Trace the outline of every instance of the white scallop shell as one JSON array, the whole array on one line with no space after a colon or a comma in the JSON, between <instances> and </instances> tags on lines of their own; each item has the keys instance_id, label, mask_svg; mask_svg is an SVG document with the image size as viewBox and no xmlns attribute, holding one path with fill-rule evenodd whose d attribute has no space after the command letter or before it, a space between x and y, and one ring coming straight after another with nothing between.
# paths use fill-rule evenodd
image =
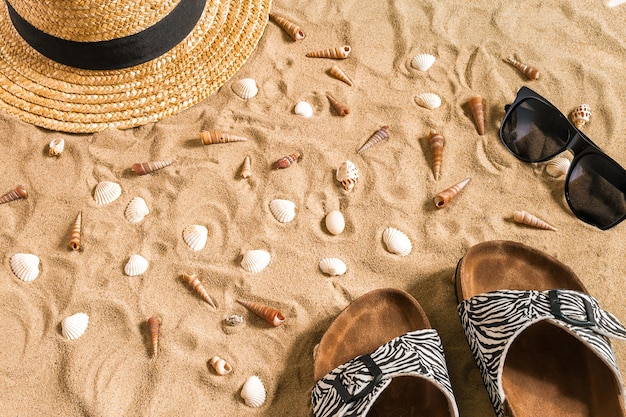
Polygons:
<instances>
[{"instance_id":1,"label":"white scallop shell","mask_svg":"<svg viewBox=\"0 0 626 417\"><path fill-rule=\"evenodd\" d=\"M13 272L19 279L26 282L30 282L36 279L39 274L39 258L34 254L16 253L10 259L10 265Z\"/></svg>"},{"instance_id":2,"label":"white scallop shell","mask_svg":"<svg viewBox=\"0 0 626 417\"><path fill-rule=\"evenodd\" d=\"M240 394L244 401L247 406L254 407L260 407L265 402L266 398L266 391L264 386L262 382L258 376L254 375L248 378L244 384L241 390Z\"/></svg>"},{"instance_id":3,"label":"white scallop shell","mask_svg":"<svg viewBox=\"0 0 626 417\"><path fill-rule=\"evenodd\" d=\"M558 157L553 159L548 162L545 168L547 173L553 177L558 178L558 177L566 175L571 163L569 159L562 157Z\"/></svg>"},{"instance_id":4,"label":"white scallop shell","mask_svg":"<svg viewBox=\"0 0 626 417\"><path fill-rule=\"evenodd\" d=\"M420 71L426 71L433 65L436 60L435 56L428 54L417 54L411 61L411 67Z\"/></svg>"},{"instance_id":5,"label":"white scallop shell","mask_svg":"<svg viewBox=\"0 0 626 417\"><path fill-rule=\"evenodd\" d=\"M412 249L412 245L410 240L406 234L401 231L391 227L388 227L383 233L383 240L385 243L389 252L397 254L401 256L405 256L409 254Z\"/></svg>"},{"instance_id":6,"label":"white scallop shell","mask_svg":"<svg viewBox=\"0 0 626 417\"><path fill-rule=\"evenodd\" d=\"M62 328L62 333L64 337L70 340L74 340L83 335L86 330L88 326L89 318L87 314L83 313L77 313L63 319L61 324Z\"/></svg>"},{"instance_id":7,"label":"white scallop shell","mask_svg":"<svg viewBox=\"0 0 626 417\"><path fill-rule=\"evenodd\" d=\"M295 105L294 110L296 114L306 118L309 118L313 116L313 109L311 105L307 102L305 101L300 101Z\"/></svg>"},{"instance_id":8,"label":"white scallop shell","mask_svg":"<svg viewBox=\"0 0 626 417\"><path fill-rule=\"evenodd\" d=\"M433 93L421 93L415 97L416 103L421 106L431 110L438 108L442 104L442 100L437 94Z\"/></svg>"},{"instance_id":9,"label":"white scallop shell","mask_svg":"<svg viewBox=\"0 0 626 417\"><path fill-rule=\"evenodd\" d=\"M356 166L352 161L346 160L337 168L336 179L341 182L344 187L345 191L351 191L357 182L359 178L359 172Z\"/></svg>"},{"instance_id":10,"label":"white scallop shell","mask_svg":"<svg viewBox=\"0 0 626 417\"><path fill-rule=\"evenodd\" d=\"M328 213L325 220L326 227L331 234L337 235L343 232L345 228L345 220L343 215L339 210L335 210Z\"/></svg>"},{"instance_id":11,"label":"white scallop shell","mask_svg":"<svg viewBox=\"0 0 626 417\"><path fill-rule=\"evenodd\" d=\"M262 250L250 250L244 253L241 263L242 268L247 271L252 273L256 273L260 272L267 267L270 261L271 257L268 251Z\"/></svg>"},{"instance_id":12,"label":"white scallop shell","mask_svg":"<svg viewBox=\"0 0 626 417\"><path fill-rule=\"evenodd\" d=\"M146 215L150 212L148 207L145 201L142 197L134 197L129 203L125 211L125 216L127 220L131 223L138 223L142 221Z\"/></svg>"},{"instance_id":13,"label":"white scallop shell","mask_svg":"<svg viewBox=\"0 0 626 417\"><path fill-rule=\"evenodd\" d=\"M254 79L250 78L244 78L233 83L231 87L234 93L238 95L241 99L247 99L255 97L258 93L258 88Z\"/></svg>"},{"instance_id":14,"label":"white scallop shell","mask_svg":"<svg viewBox=\"0 0 626 417\"><path fill-rule=\"evenodd\" d=\"M148 268L149 264L147 260L143 256L137 254L133 254L129 259L125 266L124 271L127 276L137 276L142 274L146 272Z\"/></svg>"},{"instance_id":15,"label":"white scallop shell","mask_svg":"<svg viewBox=\"0 0 626 417\"><path fill-rule=\"evenodd\" d=\"M94 198L97 204L102 205L106 205L114 201L121 196L121 186L117 183L109 181L101 181L96 187L94 193Z\"/></svg>"},{"instance_id":16,"label":"white scallop shell","mask_svg":"<svg viewBox=\"0 0 626 417\"><path fill-rule=\"evenodd\" d=\"M269 205L270 210L273 215L279 222L284 223L288 223L292 221L295 217L295 205L292 201L280 199L275 199L270 202Z\"/></svg>"},{"instance_id":17,"label":"white scallop shell","mask_svg":"<svg viewBox=\"0 0 626 417\"><path fill-rule=\"evenodd\" d=\"M320 261L319 266L322 272L331 276L336 276L345 274L347 268L345 263L341 259L337 258L331 258L325 258Z\"/></svg>"},{"instance_id":18,"label":"white scallop shell","mask_svg":"<svg viewBox=\"0 0 626 417\"><path fill-rule=\"evenodd\" d=\"M203 249L207 242L208 233L208 229L204 226L200 225L191 225L186 227L183 231L183 239L191 249L195 251L199 251Z\"/></svg>"},{"instance_id":19,"label":"white scallop shell","mask_svg":"<svg viewBox=\"0 0 626 417\"><path fill-rule=\"evenodd\" d=\"M49 144L49 155L52 156L59 156L64 150L65 142L63 138L54 138Z\"/></svg>"}]
</instances>

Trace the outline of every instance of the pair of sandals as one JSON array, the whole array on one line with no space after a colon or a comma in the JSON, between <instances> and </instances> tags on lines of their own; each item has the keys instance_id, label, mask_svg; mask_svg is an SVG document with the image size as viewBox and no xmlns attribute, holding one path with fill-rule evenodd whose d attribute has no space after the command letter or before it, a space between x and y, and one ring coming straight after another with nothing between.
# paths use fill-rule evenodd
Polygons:
<instances>
[{"instance_id":1,"label":"pair of sandals","mask_svg":"<svg viewBox=\"0 0 626 417\"><path fill-rule=\"evenodd\" d=\"M522 244L508 241L490 241L473 246L459 262L455 275L455 286L461 323L497 416L531 417L550 416L570 416L625 417L623 384L608 337L626 340L626 328L611 314L603 310L571 269L550 255ZM448 373L441 341L418 302L406 292L394 289L378 289L363 295L341 312L322 337L315 357L314 372L315 385L311 393L314 417L347 416L387 416L450 417L459 415Z\"/></svg>"}]
</instances>

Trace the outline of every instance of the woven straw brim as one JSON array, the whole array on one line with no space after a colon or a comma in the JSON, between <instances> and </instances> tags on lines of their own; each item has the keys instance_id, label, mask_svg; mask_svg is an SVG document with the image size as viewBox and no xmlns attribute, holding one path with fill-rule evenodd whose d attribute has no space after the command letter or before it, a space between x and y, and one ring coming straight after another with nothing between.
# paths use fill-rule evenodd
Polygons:
<instances>
[{"instance_id":1,"label":"woven straw brim","mask_svg":"<svg viewBox=\"0 0 626 417\"><path fill-rule=\"evenodd\" d=\"M0 29L0 107L10 114L32 124L53 130L76 133L90 133L112 128L125 129L157 121L186 109L206 98L229 80L251 55L262 35L268 20L271 0L224 0L220 2L208 1L200 21L185 40L161 57L140 65L120 70L99 71L81 70L57 63L41 55L27 44L12 27L4 0L0 2Z\"/></svg>"}]
</instances>

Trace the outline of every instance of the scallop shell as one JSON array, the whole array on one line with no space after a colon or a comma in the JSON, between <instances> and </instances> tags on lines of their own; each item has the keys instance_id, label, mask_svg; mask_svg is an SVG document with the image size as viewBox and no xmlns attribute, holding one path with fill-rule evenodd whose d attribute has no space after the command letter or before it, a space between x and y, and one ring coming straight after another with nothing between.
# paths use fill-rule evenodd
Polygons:
<instances>
[{"instance_id":1,"label":"scallop shell","mask_svg":"<svg viewBox=\"0 0 626 417\"><path fill-rule=\"evenodd\" d=\"M422 93L416 96L415 99L416 103L421 106L430 110L436 109L442 104L442 100L436 93L426 93Z\"/></svg>"},{"instance_id":2,"label":"scallop shell","mask_svg":"<svg viewBox=\"0 0 626 417\"><path fill-rule=\"evenodd\" d=\"M52 156L60 156L61 154L64 150L65 142L63 138L54 138L49 144L49 155Z\"/></svg>"},{"instance_id":3,"label":"scallop shell","mask_svg":"<svg viewBox=\"0 0 626 417\"><path fill-rule=\"evenodd\" d=\"M383 231L383 240L385 243L389 252L397 254L401 256L405 256L409 254L412 249L412 245L410 240L406 234L399 230L392 227L389 227Z\"/></svg>"},{"instance_id":4,"label":"scallop shell","mask_svg":"<svg viewBox=\"0 0 626 417\"><path fill-rule=\"evenodd\" d=\"M252 273L256 273L260 272L265 269L268 265L270 261L271 257L270 253L264 250L250 250L244 253L241 263L242 268L247 271Z\"/></svg>"},{"instance_id":5,"label":"scallop shell","mask_svg":"<svg viewBox=\"0 0 626 417\"><path fill-rule=\"evenodd\" d=\"M331 234L337 235L343 232L345 228L345 220L343 215L339 210L335 210L330 212L326 215L325 222L326 227Z\"/></svg>"},{"instance_id":6,"label":"scallop shell","mask_svg":"<svg viewBox=\"0 0 626 417\"><path fill-rule=\"evenodd\" d=\"M94 193L94 199L98 205L106 205L114 201L121 196L121 186L117 183L110 181L102 181L97 184Z\"/></svg>"},{"instance_id":7,"label":"scallop shell","mask_svg":"<svg viewBox=\"0 0 626 417\"><path fill-rule=\"evenodd\" d=\"M89 318L87 314L81 312L67 317L63 319L61 324L62 330L62 335L66 338L70 340L74 340L78 338L83 335L87 328L89 322Z\"/></svg>"},{"instance_id":8,"label":"scallop shell","mask_svg":"<svg viewBox=\"0 0 626 417\"><path fill-rule=\"evenodd\" d=\"M142 274L146 272L148 268L149 264L147 260L143 256L137 254L133 254L129 259L125 266L124 271L127 276L137 276Z\"/></svg>"},{"instance_id":9,"label":"scallop shell","mask_svg":"<svg viewBox=\"0 0 626 417\"><path fill-rule=\"evenodd\" d=\"M269 205L270 210L273 215L279 222L284 223L288 223L292 221L295 217L295 209L296 205L292 201L280 199L275 199L270 202Z\"/></svg>"},{"instance_id":10,"label":"scallop shell","mask_svg":"<svg viewBox=\"0 0 626 417\"><path fill-rule=\"evenodd\" d=\"M186 227L183 231L183 238L186 243L191 249L195 251L199 251L203 249L207 242L208 234L208 230L205 226L199 225L191 225Z\"/></svg>"},{"instance_id":11,"label":"scallop shell","mask_svg":"<svg viewBox=\"0 0 626 417\"><path fill-rule=\"evenodd\" d=\"M320 261L319 266L322 272L328 275L333 276L337 276L345 274L347 267L345 263L341 259L337 258L331 258L325 258Z\"/></svg>"},{"instance_id":12,"label":"scallop shell","mask_svg":"<svg viewBox=\"0 0 626 417\"><path fill-rule=\"evenodd\" d=\"M125 216L127 220L131 223L137 223L141 222L150 211L145 201L142 197L134 197L129 203L125 211Z\"/></svg>"},{"instance_id":13,"label":"scallop shell","mask_svg":"<svg viewBox=\"0 0 626 417\"><path fill-rule=\"evenodd\" d=\"M419 54L412 58L411 63L411 67L420 71L426 71L433 65L436 60L435 56L428 54L422 53L424 54Z\"/></svg>"},{"instance_id":14,"label":"scallop shell","mask_svg":"<svg viewBox=\"0 0 626 417\"><path fill-rule=\"evenodd\" d=\"M229 374L233 369L225 360L216 355L211 358L209 362L210 364L218 375L223 376Z\"/></svg>"},{"instance_id":15,"label":"scallop shell","mask_svg":"<svg viewBox=\"0 0 626 417\"><path fill-rule=\"evenodd\" d=\"M150 335L151 342L152 348L152 357L155 358L158 356L159 331L160 323L158 317L152 316L147 321L148 328Z\"/></svg>"},{"instance_id":16,"label":"scallop shell","mask_svg":"<svg viewBox=\"0 0 626 417\"><path fill-rule=\"evenodd\" d=\"M36 279L39 274L39 266L40 260L36 255L23 253L16 253L10 259L10 265L13 272L19 279L25 282L30 282Z\"/></svg>"},{"instance_id":17,"label":"scallop shell","mask_svg":"<svg viewBox=\"0 0 626 417\"><path fill-rule=\"evenodd\" d=\"M307 118L309 118L313 116L313 109L311 105L307 102L305 101L300 101L295 105L294 110L295 114Z\"/></svg>"},{"instance_id":18,"label":"scallop shell","mask_svg":"<svg viewBox=\"0 0 626 417\"><path fill-rule=\"evenodd\" d=\"M556 157L551 160L547 163L545 168L547 173L551 176L557 178L566 175L568 171L571 164L570 160L566 158L562 157Z\"/></svg>"},{"instance_id":19,"label":"scallop shell","mask_svg":"<svg viewBox=\"0 0 626 417\"><path fill-rule=\"evenodd\" d=\"M246 405L253 407L260 407L265 402L266 398L266 391L264 386L262 382L258 376L253 375L249 377L242 387L240 394Z\"/></svg>"},{"instance_id":20,"label":"scallop shell","mask_svg":"<svg viewBox=\"0 0 626 417\"><path fill-rule=\"evenodd\" d=\"M234 93L238 96L243 99L249 99L255 97L258 93L258 88L254 79L249 78L245 78L240 80L233 83L231 87Z\"/></svg>"},{"instance_id":21,"label":"scallop shell","mask_svg":"<svg viewBox=\"0 0 626 417\"><path fill-rule=\"evenodd\" d=\"M346 160L337 168L336 179L341 182L344 188L348 192L352 190L358 181L359 177L359 172L356 166L352 161Z\"/></svg>"}]
</instances>

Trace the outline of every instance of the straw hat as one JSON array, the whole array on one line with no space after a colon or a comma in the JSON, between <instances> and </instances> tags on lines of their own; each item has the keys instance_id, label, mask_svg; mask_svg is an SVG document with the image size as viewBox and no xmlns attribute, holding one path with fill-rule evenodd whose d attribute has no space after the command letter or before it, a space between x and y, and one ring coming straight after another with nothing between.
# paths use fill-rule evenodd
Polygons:
<instances>
[{"instance_id":1,"label":"straw hat","mask_svg":"<svg viewBox=\"0 0 626 417\"><path fill-rule=\"evenodd\" d=\"M49 129L70 132L94 132L110 128L128 128L156 121L185 109L204 99L223 85L248 59L257 45L267 23L271 0L0 0L0 109L25 121Z\"/></svg>"}]
</instances>

